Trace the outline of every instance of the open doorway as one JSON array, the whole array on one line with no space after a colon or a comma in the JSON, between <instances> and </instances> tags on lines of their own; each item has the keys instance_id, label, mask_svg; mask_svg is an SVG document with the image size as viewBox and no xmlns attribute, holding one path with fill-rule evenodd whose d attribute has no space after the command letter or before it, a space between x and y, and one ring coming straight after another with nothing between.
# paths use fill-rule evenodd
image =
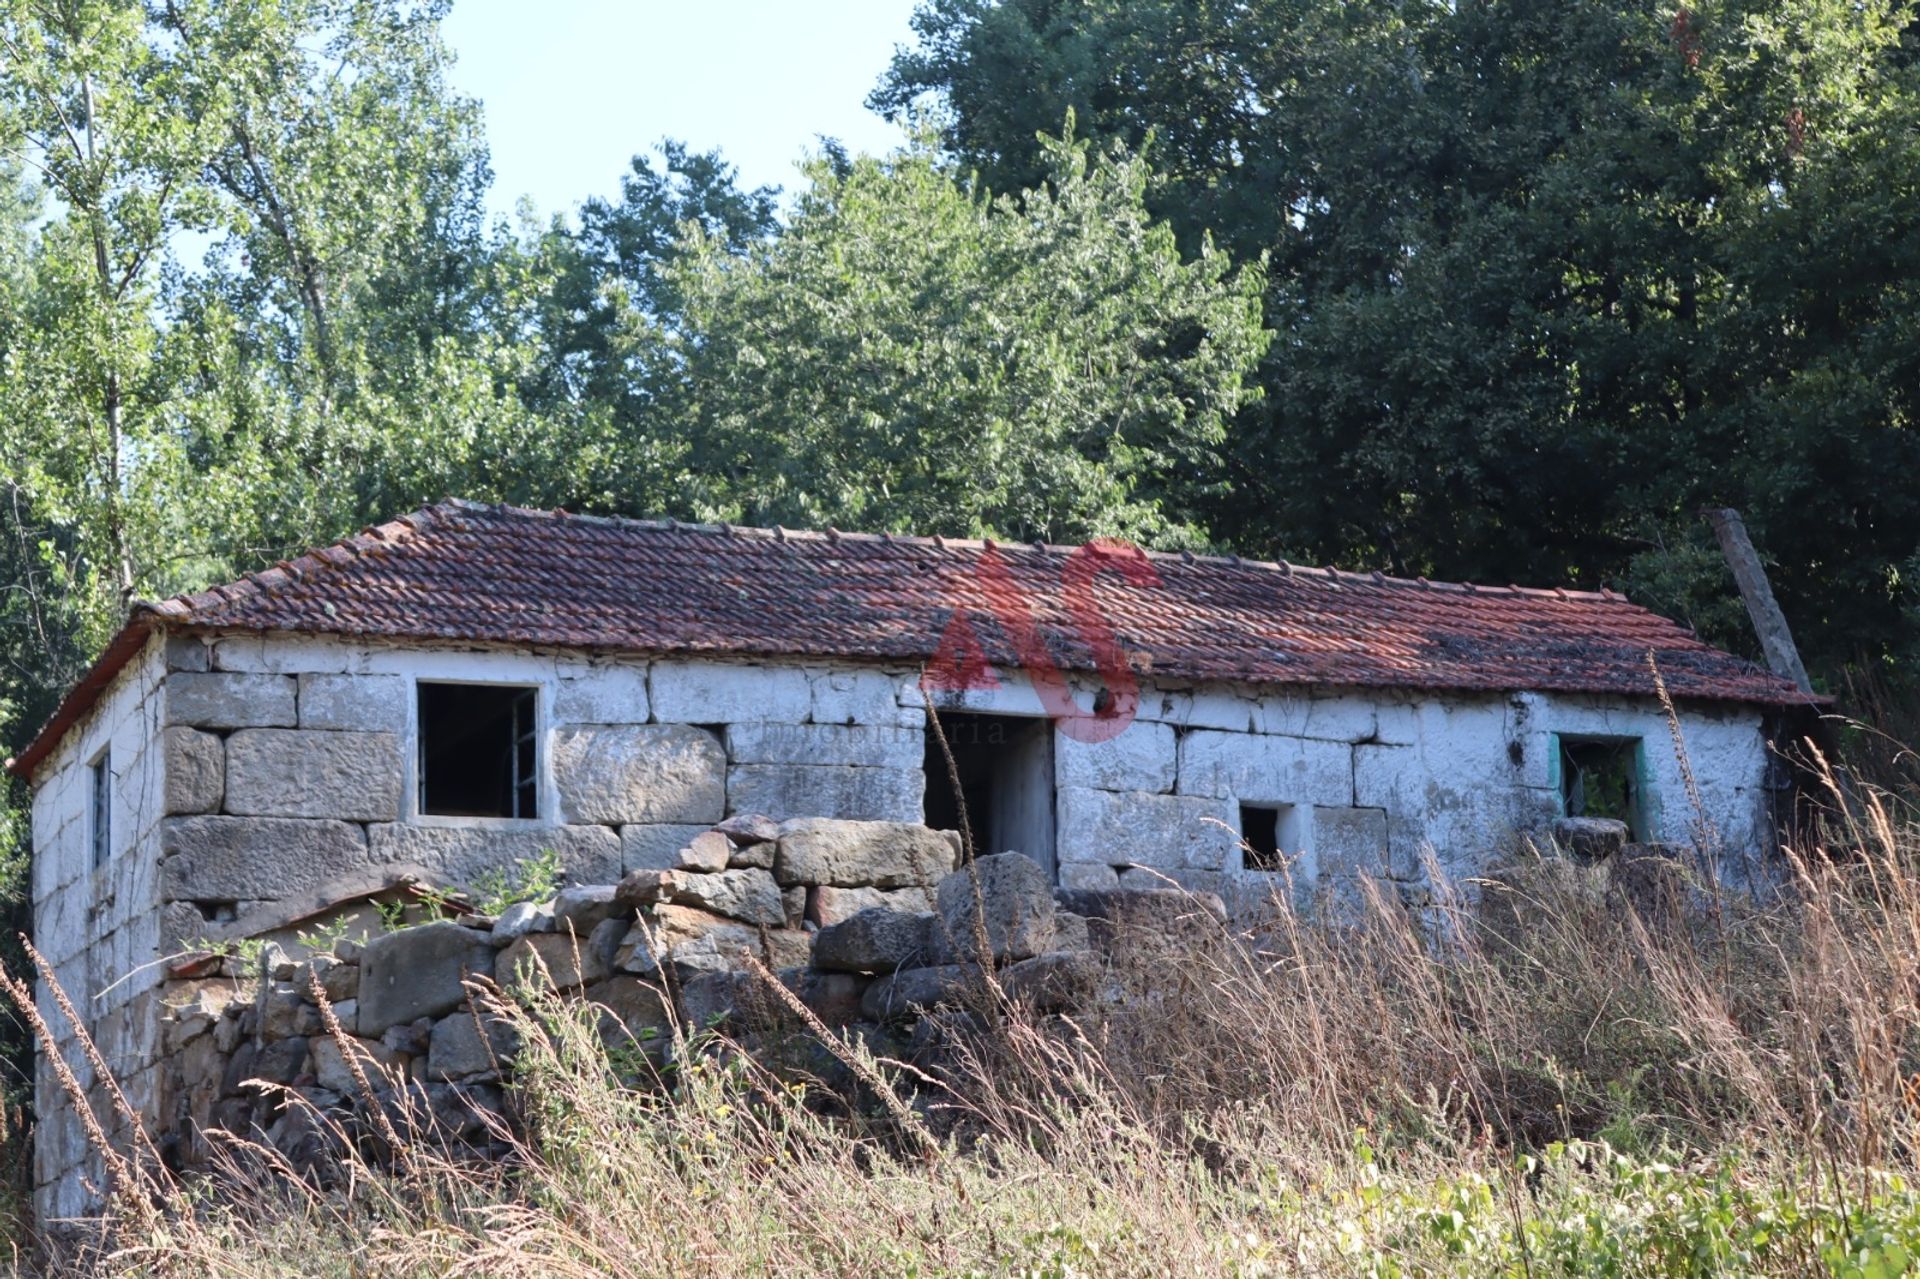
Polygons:
<instances>
[{"instance_id":1,"label":"open doorway","mask_svg":"<svg viewBox=\"0 0 1920 1279\"><path fill-rule=\"evenodd\" d=\"M960 790L956 795L947 763L929 727L925 756L927 825L937 829L958 829L960 806L964 803L978 853L1019 851L1034 859L1053 877L1055 852L1052 721L1045 718L979 714L943 713L939 717L959 774Z\"/></svg>"}]
</instances>

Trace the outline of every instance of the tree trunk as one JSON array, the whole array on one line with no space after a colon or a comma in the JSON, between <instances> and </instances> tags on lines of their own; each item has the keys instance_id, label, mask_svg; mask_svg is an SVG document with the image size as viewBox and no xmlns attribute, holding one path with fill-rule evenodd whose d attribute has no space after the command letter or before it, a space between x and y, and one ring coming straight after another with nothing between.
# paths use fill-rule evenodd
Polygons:
<instances>
[{"instance_id":1,"label":"tree trunk","mask_svg":"<svg viewBox=\"0 0 1920 1279\"><path fill-rule=\"evenodd\" d=\"M105 463L106 485L106 514L116 582L123 604L130 603L134 593L134 578L122 500L124 433L122 414L122 384L118 370L109 363L105 376L102 408L107 438ZM96 273L96 290L105 315L111 319L118 301L111 266L111 259L103 211L96 205L88 211ZM88 166L97 182L96 116L91 76L82 76Z\"/></svg>"}]
</instances>

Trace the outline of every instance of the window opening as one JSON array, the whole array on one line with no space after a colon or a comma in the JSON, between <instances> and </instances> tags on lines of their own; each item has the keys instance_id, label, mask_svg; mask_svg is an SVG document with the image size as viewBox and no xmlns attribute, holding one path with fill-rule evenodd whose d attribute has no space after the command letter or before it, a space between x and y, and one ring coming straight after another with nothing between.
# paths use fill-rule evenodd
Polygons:
<instances>
[{"instance_id":1,"label":"window opening","mask_svg":"<svg viewBox=\"0 0 1920 1279\"><path fill-rule=\"evenodd\" d=\"M92 867L97 870L106 866L111 856L111 754L104 751L90 767L90 798L91 814L90 827Z\"/></svg>"},{"instance_id":2,"label":"window opening","mask_svg":"<svg viewBox=\"0 0 1920 1279\"><path fill-rule=\"evenodd\" d=\"M420 682L418 686L419 766L419 811L429 815L528 818L538 817L538 783L536 689L512 686Z\"/></svg>"},{"instance_id":3,"label":"window opening","mask_svg":"<svg viewBox=\"0 0 1920 1279\"><path fill-rule=\"evenodd\" d=\"M1239 809L1239 825L1243 849L1244 866L1247 870L1271 872L1283 869L1283 857L1280 841L1280 809L1275 806L1240 804Z\"/></svg>"},{"instance_id":4,"label":"window opening","mask_svg":"<svg viewBox=\"0 0 1920 1279\"><path fill-rule=\"evenodd\" d=\"M1608 818L1625 822L1636 839L1645 837L1642 828L1643 807L1639 775L1640 739L1560 738L1561 798L1566 816Z\"/></svg>"}]
</instances>

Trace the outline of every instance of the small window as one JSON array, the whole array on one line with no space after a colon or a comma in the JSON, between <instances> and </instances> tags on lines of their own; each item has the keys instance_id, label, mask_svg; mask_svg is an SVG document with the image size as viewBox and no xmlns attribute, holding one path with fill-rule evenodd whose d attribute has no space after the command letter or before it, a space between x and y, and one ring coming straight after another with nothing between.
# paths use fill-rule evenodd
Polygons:
<instances>
[{"instance_id":1,"label":"small window","mask_svg":"<svg viewBox=\"0 0 1920 1279\"><path fill-rule=\"evenodd\" d=\"M1259 871L1277 871L1283 868L1279 842L1279 810L1275 808L1242 804L1239 810L1239 820L1245 869Z\"/></svg>"},{"instance_id":2,"label":"small window","mask_svg":"<svg viewBox=\"0 0 1920 1279\"><path fill-rule=\"evenodd\" d=\"M419 764L419 810L425 815L527 818L538 817L536 690L524 687L420 682L418 686Z\"/></svg>"},{"instance_id":3,"label":"small window","mask_svg":"<svg viewBox=\"0 0 1920 1279\"><path fill-rule=\"evenodd\" d=\"M1637 739L1562 737L1559 742L1561 799L1566 816L1608 818L1624 821L1637 839L1644 837L1639 772L1641 742Z\"/></svg>"},{"instance_id":4,"label":"small window","mask_svg":"<svg viewBox=\"0 0 1920 1279\"><path fill-rule=\"evenodd\" d=\"M90 831L92 867L97 870L105 867L110 859L112 843L111 818L111 756L104 751L90 767Z\"/></svg>"},{"instance_id":5,"label":"small window","mask_svg":"<svg viewBox=\"0 0 1920 1279\"><path fill-rule=\"evenodd\" d=\"M1249 871L1276 872L1284 869L1289 855L1296 855L1304 850L1297 806L1284 804L1240 804L1239 809L1239 827L1243 850L1243 868Z\"/></svg>"}]
</instances>

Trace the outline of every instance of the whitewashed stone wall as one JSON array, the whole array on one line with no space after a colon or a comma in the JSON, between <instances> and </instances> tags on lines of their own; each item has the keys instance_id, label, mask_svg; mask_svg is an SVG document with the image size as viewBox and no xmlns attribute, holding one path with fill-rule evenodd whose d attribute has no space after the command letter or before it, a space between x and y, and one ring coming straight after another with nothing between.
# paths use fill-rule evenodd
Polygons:
<instances>
[{"instance_id":1,"label":"whitewashed stone wall","mask_svg":"<svg viewBox=\"0 0 1920 1279\"><path fill-rule=\"evenodd\" d=\"M609 882L636 868L664 866L691 836L732 813L918 821L923 803L921 712L902 708L901 677L878 672L704 661L596 659L575 654L349 643L314 637L176 639L177 661L167 679L167 722L195 763L193 786L182 785L162 828L161 863L169 943L184 943L205 927L259 914L274 902L346 878L404 869L456 884L548 848L557 849L573 882ZM537 819L476 819L418 812L415 683L420 679L519 684L539 689L540 781Z\"/></svg>"},{"instance_id":2,"label":"whitewashed stone wall","mask_svg":"<svg viewBox=\"0 0 1920 1279\"><path fill-rule=\"evenodd\" d=\"M1058 878L1066 887L1146 886L1170 878L1234 901L1258 900L1274 889L1276 876L1245 869L1238 833L1240 804L1291 807L1280 829L1295 892L1340 891L1363 874L1384 876L1416 890L1435 871L1454 879L1475 875L1560 814L1557 736L1636 738L1643 744L1649 840L1717 842L1731 870L1761 851L1768 835L1767 752L1760 712L1750 707L1689 705L1680 709L1681 737L1701 794L1699 812L1691 805L1669 722L1652 700L1539 694L1414 696L1370 691L1272 691L1247 687L1163 688L1147 685L1132 724L1111 740L1087 743L1061 732L1056 739ZM1039 715L1042 703L1028 680L1002 675L998 687L947 696L941 705L981 713ZM901 702L918 705L919 691L910 687Z\"/></svg>"},{"instance_id":3,"label":"whitewashed stone wall","mask_svg":"<svg viewBox=\"0 0 1920 1279\"><path fill-rule=\"evenodd\" d=\"M158 1040L158 988L162 980L157 838L166 803L166 760L179 746L163 729L164 643L156 638L116 677L92 713L41 766L32 800L34 855L31 876L36 942L104 1054L125 1068L117 1074L131 1104L144 1110L152 1104ZM35 1183L44 1219L75 1215L89 1208L82 1177L102 1185L102 1170L86 1144L81 1124L43 1061L36 1075ZM108 751L110 839L105 866L93 867L91 763ZM98 1093L92 1071L46 988L38 997L40 1014L57 1032L63 1056L83 1086ZM95 1105L96 1112L118 1137L109 1106ZM191 761L183 761L172 772L185 779L194 775Z\"/></svg>"},{"instance_id":4,"label":"whitewashed stone wall","mask_svg":"<svg viewBox=\"0 0 1920 1279\"><path fill-rule=\"evenodd\" d=\"M39 772L34 807L36 933L143 1106L149 1105L157 961L210 934L235 932L302 897L403 872L457 884L551 847L576 883L609 883L634 870L668 867L691 838L732 813L917 822L924 816L924 708L916 672L813 664L597 658L572 653L361 643L309 637L173 638L153 643ZM1242 902L1272 892L1279 878L1244 867L1238 829L1241 804L1285 806L1281 837L1297 892L1334 891L1376 873L1417 891L1433 866L1453 877L1473 874L1557 814L1555 734L1641 738L1655 839L1684 839L1705 827L1742 854L1764 837L1766 755L1759 714L1748 708L1685 707L1681 724L1703 805L1693 813L1664 716L1650 702L1531 694L1434 696L1146 686L1132 724L1111 741L1087 742L1056 726L1053 757L1057 877L1063 888L1158 887L1170 879ZM538 688L539 818L523 820L438 817L417 812L416 679L512 683ZM38 1180L49 1216L81 1209L79 1129L41 1070ZM115 855L103 872L88 869L86 763L113 743ZM942 709L1036 716L1045 712L1029 680L1009 672L989 688L939 698Z\"/></svg>"}]
</instances>

